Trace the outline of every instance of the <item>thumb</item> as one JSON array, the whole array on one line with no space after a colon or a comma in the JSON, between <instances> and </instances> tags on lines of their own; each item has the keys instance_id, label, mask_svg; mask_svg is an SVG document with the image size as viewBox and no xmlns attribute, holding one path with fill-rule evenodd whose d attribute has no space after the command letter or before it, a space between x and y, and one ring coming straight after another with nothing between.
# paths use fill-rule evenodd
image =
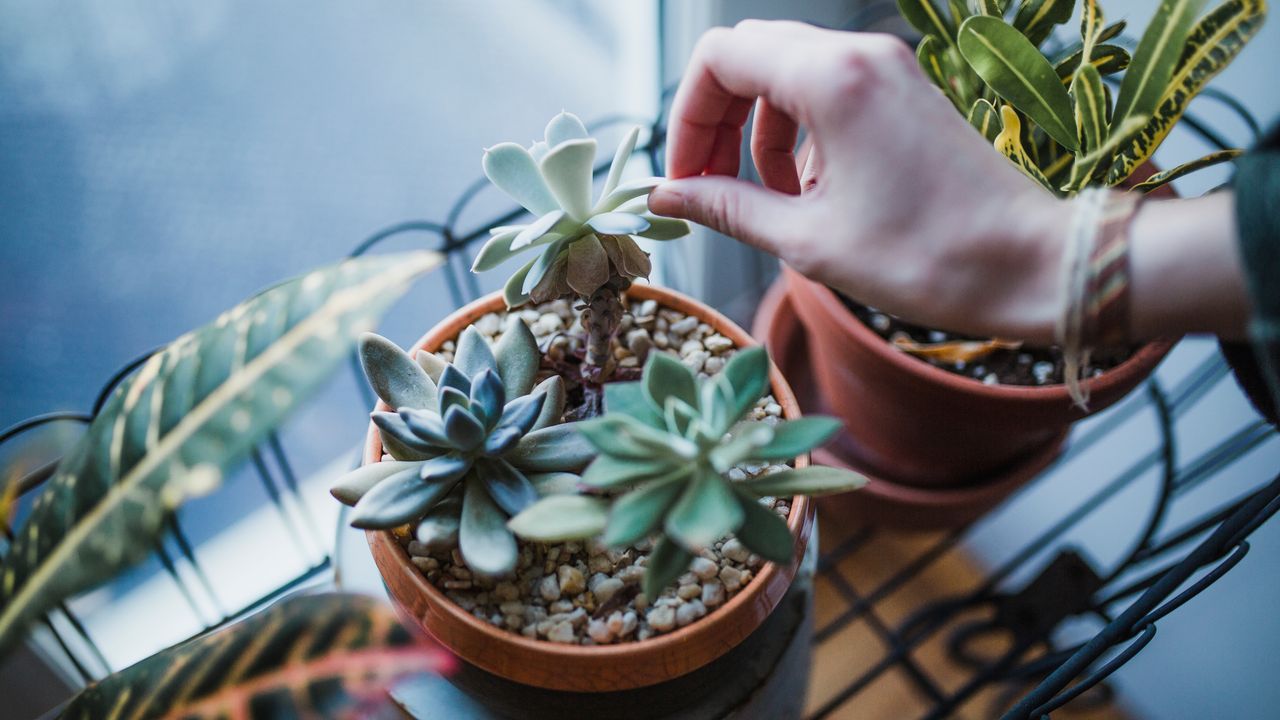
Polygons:
<instances>
[{"instance_id":1,"label":"thumb","mask_svg":"<svg viewBox=\"0 0 1280 720\"><path fill-rule=\"evenodd\" d=\"M721 176L701 176L668 181L654 189L649 196L649 210L655 214L685 219L703 225L778 256L795 226L791 221L799 210L795 207L796 198L758 186L743 180Z\"/></svg>"}]
</instances>

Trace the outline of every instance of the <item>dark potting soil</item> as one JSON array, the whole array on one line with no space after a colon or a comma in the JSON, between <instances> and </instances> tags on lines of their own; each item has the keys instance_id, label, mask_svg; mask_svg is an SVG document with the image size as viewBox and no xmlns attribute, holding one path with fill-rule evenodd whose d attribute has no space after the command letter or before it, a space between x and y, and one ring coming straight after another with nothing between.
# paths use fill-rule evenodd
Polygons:
<instances>
[{"instance_id":1,"label":"dark potting soil","mask_svg":"<svg viewBox=\"0 0 1280 720\"><path fill-rule=\"evenodd\" d=\"M1026 346L1016 349L997 349L979 360L968 363L962 361L952 362L913 355L916 359L952 373L968 377L987 384L1034 386L1061 384L1064 380L1064 365L1061 351L1058 347L1036 348ZM846 307L865 325L888 342L892 342L894 338L904 336L916 343L934 343L971 340L983 341L988 339L950 333L912 324L857 302L837 293ZM1094 377L1124 362L1136 351L1135 347L1095 349L1091 355L1088 376Z\"/></svg>"}]
</instances>

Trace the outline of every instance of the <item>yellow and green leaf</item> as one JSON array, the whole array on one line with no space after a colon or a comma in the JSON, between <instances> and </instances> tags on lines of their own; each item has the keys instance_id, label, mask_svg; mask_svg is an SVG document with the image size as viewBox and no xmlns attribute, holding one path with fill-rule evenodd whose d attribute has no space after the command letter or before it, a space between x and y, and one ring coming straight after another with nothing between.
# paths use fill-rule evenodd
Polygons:
<instances>
[{"instance_id":1,"label":"yellow and green leaf","mask_svg":"<svg viewBox=\"0 0 1280 720\"><path fill-rule=\"evenodd\" d=\"M176 645L87 687L71 700L59 716L66 720L150 720L162 718L335 717L370 717L387 709L387 691L395 681L421 672L446 673L457 664L453 657L403 626L391 607L364 596L336 593L292 596L247 619L216 632Z\"/></svg>"},{"instance_id":2,"label":"yellow and green leaf","mask_svg":"<svg viewBox=\"0 0 1280 720\"><path fill-rule=\"evenodd\" d=\"M359 333L368 329L414 277L442 263L437 253L408 253L350 260L267 289L200 329L183 336L150 358L134 375L122 383L45 485L0 567L0 650L15 641L24 625L61 600L96 585L145 557L152 549L166 519L184 500L213 490L227 469L319 387L346 356Z\"/></svg>"},{"instance_id":3,"label":"yellow and green leaf","mask_svg":"<svg viewBox=\"0 0 1280 720\"><path fill-rule=\"evenodd\" d=\"M1024 0L1014 17L1013 26L1033 44L1038 47L1051 33L1055 26L1068 22L1073 12L1075 0Z\"/></svg>"},{"instance_id":4,"label":"yellow and green leaf","mask_svg":"<svg viewBox=\"0 0 1280 720\"><path fill-rule=\"evenodd\" d=\"M992 17L1003 18L1006 8L1006 4L1005 0L976 0L975 7L977 13Z\"/></svg>"},{"instance_id":5,"label":"yellow and green leaf","mask_svg":"<svg viewBox=\"0 0 1280 720\"><path fill-rule=\"evenodd\" d=\"M1133 186L1132 191L1147 193L1180 178L1204 168L1230 161L1244 153L1242 149L1229 149L1211 153L1173 168L1152 174L1148 179Z\"/></svg>"},{"instance_id":6,"label":"yellow and green leaf","mask_svg":"<svg viewBox=\"0 0 1280 720\"><path fill-rule=\"evenodd\" d=\"M1131 60L1128 51L1118 45L1108 44L1101 44L1094 47L1089 64L1096 68L1102 76L1114 74L1126 69L1129 65ZM1075 72L1081 67L1083 59L1083 50L1078 50L1055 64L1055 71L1064 84L1070 84Z\"/></svg>"},{"instance_id":7,"label":"yellow and green leaf","mask_svg":"<svg viewBox=\"0 0 1280 720\"><path fill-rule=\"evenodd\" d=\"M1109 129L1107 141L1100 147L1086 154L1079 155L1072 166L1072 171L1067 184L1061 189L1068 194L1073 194L1091 183L1104 161L1109 158L1121 147L1128 142L1141 130L1149 118L1143 116L1129 117L1118 125L1113 124Z\"/></svg>"},{"instance_id":8,"label":"yellow and green leaf","mask_svg":"<svg viewBox=\"0 0 1280 720\"><path fill-rule=\"evenodd\" d=\"M916 54L919 65L924 73L943 93L959 111L963 111L964 106L951 81L944 63L943 54L947 48L944 42L934 35L928 35L923 38L917 46Z\"/></svg>"},{"instance_id":9,"label":"yellow and green leaf","mask_svg":"<svg viewBox=\"0 0 1280 720\"><path fill-rule=\"evenodd\" d=\"M1021 138L1022 132L1021 122L1016 111L1008 105L1002 105L1000 109L1001 118L1003 127L993 143L995 148L1009 159L1022 172L1050 191L1055 190L1044 175L1031 159L1024 149Z\"/></svg>"},{"instance_id":10,"label":"yellow and green leaf","mask_svg":"<svg viewBox=\"0 0 1280 720\"><path fill-rule=\"evenodd\" d=\"M1161 0L1159 7L1139 42L1132 61L1121 83L1114 115L1119 123L1139 115L1153 116L1167 88L1178 64L1194 22L1205 0Z\"/></svg>"},{"instance_id":11,"label":"yellow and green leaf","mask_svg":"<svg viewBox=\"0 0 1280 720\"><path fill-rule=\"evenodd\" d=\"M984 99L980 98L974 102L967 116L968 120L988 142L994 143L996 138L1000 132L1001 127L999 115L992 104Z\"/></svg>"},{"instance_id":12,"label":"yellow and green leaf","mask_svg":"<svg viewBox=\"0 0 1280 720\"><path fill-rule=\"evenodd\" d=\"M925 36L934 35L948 44L954 44L956 40L956 26L951 20L948 14L931 0L897 0L900 13L918 32Z\"/></svg>"},{"instance_id":13,"label":"yellow and green leaf","mask_svg":"<svg viewBox=\"0 0 1280 720\"><path fill-rule=\"evenodd\" d=\"M1105 90L1101 75L1093 65L1083 65L1075 74L1071 87L1071 94L1074 104L1076 125L1079 133L1081 142L1080 148L1085 154L1099 147L1106 141L1108 128Z\"/></svg>"},{"instance_id":14,"label":"yellow and green leaf","mask_svg":"<svg viewBox=\"0 0 1280 720\"><path fill-rule=\"evenodd\" d=\"M1147 161L1182 116L1190 102L1206 84L1233 60L1260 28L1267 12L1265 0L1228 0L1204 17L1188 37L1184 54L1158 103L1149 125L1118 153L1108 175L1108 183L1114 186L1130 176L1141 164Z\"/></svg>"},{"instance_id":15,"label":"yellow and green leaf","mask_svg":"<svg viewBox=\"0 0 1280 720\"><path fill-rule=\"evenodd\" d=\"M1082 0L1081 23L1081 38L1083 53L1083 58L1087 59L1091 58L1093 48L1098 41L1098 37L1104 27L1104 15L1096 0Z\"/></svg>"},{"instance_id":16,"label":"yellow and green leaf","mask_svg":"<svg viewBox=\"0 0 1280 720\"><path fill-rule=\"evenodd\" d=\"M1023 113L1059 143L1072 150L1078 149L1069 95L1046 58L1019 32L999 19L985 16L975 16L968 19L961 28L959 38L960 51L973 69L1000 97Z\"/></svg>"}]
</instances>

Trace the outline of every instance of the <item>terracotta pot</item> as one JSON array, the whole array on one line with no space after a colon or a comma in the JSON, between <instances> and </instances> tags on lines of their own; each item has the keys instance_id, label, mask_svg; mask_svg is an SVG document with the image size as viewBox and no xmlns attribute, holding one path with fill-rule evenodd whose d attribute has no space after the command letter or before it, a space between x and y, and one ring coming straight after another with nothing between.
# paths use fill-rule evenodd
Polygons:
<instances>
[{"instance_id":1,"label":"terracotta pot","mask_svg":"<svg viewBox=\"0 0 1280 720\"><path fill-rule=\"evenodd\" d=\"M786 288L799 321L805 326L810 344L809 363L820 394L843 421L856 444L848 449L858 465L889 481L919 487L951 487L984 482L1062 440L1065 430L1074 422L1106 408L1122 398L1150 374L1175 343L1163 340L1145 345L1124 363L1084 383L1090 395L1088 413L1073 405L1064 386L992 386L936 368L898 350L857 319L831 290L784 266Z\"/></svg>"},{"instance_id":2,"label":"terracotta pot","mask_svg":"<svg viewBox=\"0 0 1280 720\"><path fill-rule=\"evenodd\" d=\"M648 640L603 646L566 645L531 639L495 627L459 607L438 590L410 563L407 553L388 531L370 531L366 534L375 561L393 600L402 611L462 660L503 679L538 688L588 693L621 691L671 681L704 666L732 650L767 619L791 586L797 565L803 557L813 529L815 509L806 497L794 496L788 523L794 538L793 562L785 566L768 562L753 579L728 602L692 624ZM632 301L656 300L658 304L699 318L741 347L757 344L745 331L711 308L669 290L637 284L626 293ZM505 309L501 294L495 293L461 308L425 335L414 347L433 351L481 316ZM788 419L800 416L796 400L776 366L771 371L772 392ZM376 429L370 425L362 459L366 463L378 462L383 453ZM808 465L808 457L797 458L796 466Z\"/></svg>"},{"instance_id":3,"label":"terracotta pot","mask_svg":"<svg viewBox=\"0 0 1280 720\"><path fill-rule=\"evenodd\" d=\"M860 453L856 439L844 431L826 446L811 453L814 464L848 468L868 475L868 484L857 492L818 498L817 503L824 516L841 521L911 530L925 530L955 527L976 520L1050 465L1058 457L1066 429L1048 443L984 482L954 487L916 487L902 484L880 477L859 463ZM831 408L815 385L809 364L812 354L806 328L800 323L784 281L772 285L761 302L753 327L753 334L767 346L773 359L790 384L803 414L832 414Z\"/></svg>"}]
</instances>

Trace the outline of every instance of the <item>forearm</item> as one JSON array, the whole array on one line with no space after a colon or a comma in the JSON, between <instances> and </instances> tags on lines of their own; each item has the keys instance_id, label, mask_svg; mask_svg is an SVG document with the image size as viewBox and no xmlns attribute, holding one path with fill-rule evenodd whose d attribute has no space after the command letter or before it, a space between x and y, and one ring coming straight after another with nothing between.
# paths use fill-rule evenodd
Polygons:
<instances>
[{"instance_id":1,"label":"forearm","mask_svg":"<svg viewBox=\"0 0 1280 720\"><path fill-rule=\"evenodd\" d=\"M1195 199L1146 202L1132 223L1130 238L1130 334L1134 339L1141 340L1199 332L1215 334L1228 339L1243 339L1250 309L1238 247L1233 192L1226 191Z\"/></svg>"}]
</instances>

